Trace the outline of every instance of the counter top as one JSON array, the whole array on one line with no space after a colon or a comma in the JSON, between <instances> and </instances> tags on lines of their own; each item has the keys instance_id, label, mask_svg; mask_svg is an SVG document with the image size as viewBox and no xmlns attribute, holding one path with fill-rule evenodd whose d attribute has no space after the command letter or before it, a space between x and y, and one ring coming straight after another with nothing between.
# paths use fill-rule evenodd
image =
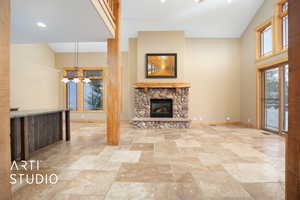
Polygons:
<instances>
[{"instance_id":1,"label":"counter top","mask_svg":"<svg viewBox=\"0 0 300 200\"><path fill-rule=\"evenodd\" d=\"M67 111L68 109L63 108L60 108L56 109L44 109L30 110L26 110L14 111L10 112L10 117L12 118L16 118L32 116L38 115L49 114L54 113Z\"/></svg>"}]
</instances>

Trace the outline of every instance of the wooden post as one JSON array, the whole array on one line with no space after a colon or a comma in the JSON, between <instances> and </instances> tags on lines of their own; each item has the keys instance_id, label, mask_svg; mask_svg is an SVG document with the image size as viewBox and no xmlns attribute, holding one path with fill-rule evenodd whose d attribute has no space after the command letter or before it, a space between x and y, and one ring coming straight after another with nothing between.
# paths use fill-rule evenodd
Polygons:
<instances>
[{"instance_id":1,"label":"wooden post","mask_svg":"<svg viewBox=\"0 0 300 200\"><path fill-rule=\"evenodd\" d=\"M300 0L289 0L289 66L290 70L289 77L289 128L288 135L286 139L286 193L286 200L300 200L300 55L300 28L299 24L300 18Z\"/></svg>"},{"instance_id":2,"label":"wooden post","mask_svg":"<svg viewBox=\"0 0 300 200\"><path fill-rule=\"evenodd\" d=\"M71 140L70 129L70 110L66 110L65 113L65 127L66 137L66 141L70 141Z\"/></svg>"},{"instance_id":3,"label":"wooden post","mask_svg":"<svg viewBox=\"0 0 300 200\"><path fill-rule=\"evenodd\" d=\"M107 98L107 143L110 145L118 145L120 136L120 123L121 101L121 63L120 40L120 10L121 12L120 5L120 0L114 0L113 4L115 19L116 28L115 31L115 39L108 39L108 66L107 89L108 93Z\"/></svg>"},{"instance_id":4,"label":"wooden post","mask_svg":"<svg viewBox=\"0 0 300 200\"><path fill-rule=\"evenodd\" d=\"M0 0L0 200L7 200L11 199L10 178L10 165L11 161L10 144L10 128L9 95L9 80L10 76L9 71L10 39L10 0Z\"/></svg>"}]
</instances>

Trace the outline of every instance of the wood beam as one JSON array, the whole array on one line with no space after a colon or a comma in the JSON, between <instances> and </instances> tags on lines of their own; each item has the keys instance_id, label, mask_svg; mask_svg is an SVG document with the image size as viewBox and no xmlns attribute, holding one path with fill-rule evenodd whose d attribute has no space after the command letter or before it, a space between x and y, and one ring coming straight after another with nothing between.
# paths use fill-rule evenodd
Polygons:
<instances>
[{"instance_id":1,"label":"wood beam","mask_svg":"<svg viewBox=\"0 0 300 200\"><path fill-rule=\"evenodd\" d=\"M9 97L9 70L10 40L10 0L0 0L0 123L0 184L0 200L7 200L11 199L11 189L9 181L10 167L11 160L10 145L10 134Z\"/></svg>"},{"instance_id":2,"label":"wood beam","mask_svg":"<svg viewBox=\"0 0 300 200\"><path fill-rule=\"evenodd\" d=\"M107 143L110 145L118 145L120 138L120 124L121 102L121 62L120 39L120 16L121 18L120 0L114 0L114 7L113 5L114 10L113 12L115 16L115 23L116 27L115 32L115 39L108 39L108 66L107 75L108 73L107 82L107 89L108 93L107 98Z\"/></svg>"},{"instance_id":3,"label":"wood beam","mask_svg":"<svg viewBox=\"0 0 300 200\"><path fill-rule=\"evenodd\" d=\"M289 128L288 135L286 139L286 200L300 200L300 55L300 28L299 24L300 18L300 0L289 0L289 66L290 70L289 77Z\"/></svg>"}]
</instances>

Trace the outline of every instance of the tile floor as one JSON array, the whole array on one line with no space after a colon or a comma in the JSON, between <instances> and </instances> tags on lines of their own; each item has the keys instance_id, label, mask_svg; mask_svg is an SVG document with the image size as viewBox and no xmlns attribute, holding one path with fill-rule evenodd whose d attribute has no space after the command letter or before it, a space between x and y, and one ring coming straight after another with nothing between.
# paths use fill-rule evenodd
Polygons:
<instances>
[{"instance_id":1,"label":"tile floor","mask_svg":"<svg viewBox=\"0 0 300 200\"><path fill-rule=\"evenodd\" d=\"M72 139L70 143L61 142L48 147L34 154L32 159L41 161L40 170L31 173L51 174L56 173L59 178L58 184L52 185L40 184L42 185L19 184L13 186L14 199L31 200L95 200L195 200L217 200L221 199L232 200L279 200L284 199L284 138L273 134L265 135L261 131L234 126L222 126L212 127L199 125L187 130L146 130L134 129L128 124L122 124L121 145L117 147L107 146L105 142L105 124L87 124L73 123L72 128Z\"/></svg>"}]
</instances>

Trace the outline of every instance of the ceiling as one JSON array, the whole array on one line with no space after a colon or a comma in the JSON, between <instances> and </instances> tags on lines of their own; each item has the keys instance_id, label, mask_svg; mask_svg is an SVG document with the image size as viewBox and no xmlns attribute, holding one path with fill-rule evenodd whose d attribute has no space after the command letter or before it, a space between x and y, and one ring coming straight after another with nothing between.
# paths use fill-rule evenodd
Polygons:
<instances>
[{"instance_id":1,"label":"ceiling","mask_svg":"<svg viewBox=\"0 0 300 200\"><path fill-rule=\"evenodd\" d=\"M138 31L184 30L187 37L226 38L231 38L240 37L263 2L265 0L231 0L231 4L226 0L205 0L201 3L196 3L195 0L165 0L164 4L159 0L123 0L122 7L122 49L127 50L128 38L137 36ZM13 0L13 39L16 42L34 41L61 42L71 42L77 39L83 42L101 41L101 33L109 32L106 30L100 30L96 28L102 23L99 19L88 0ZM50 46L55 46L55 51L60 51L65 52L70 51L74 51L74 45L70 44L53 44ZM49 25L46 30L38 30L34 23L39 20L43 20ZM97 49L92 47L98 45L102 46L106 44L98 43L86 43L86 46L90 46L90 52ZM87 47L82 51L89 51Z\"/></svg>"},{"instance_id":2,"label":"ceiling","mask_svg":"<svg viewBox=\"0 0 300 200\"><path fill-rule=\"evenodd\" d=\"M77 40L82 41L105 41L111 35L89 0L12 0L12 43L39 43L62 42L73 42ZM40 21L48 26L45 28L41 28L36 25Z\"/></svg>"}]
</instances>

